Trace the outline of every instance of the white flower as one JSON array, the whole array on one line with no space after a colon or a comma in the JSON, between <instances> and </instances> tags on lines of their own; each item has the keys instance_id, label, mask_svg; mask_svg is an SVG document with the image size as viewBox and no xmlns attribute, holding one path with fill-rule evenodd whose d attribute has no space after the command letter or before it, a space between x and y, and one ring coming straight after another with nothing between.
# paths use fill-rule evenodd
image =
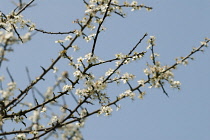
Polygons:
<instances>
[{"instance_id":1,"label":"white flower","mask_svg":"<svg viewBox=\"0 0 210 140\"><path fill-rule=\"evenodd\" d=\"M53 116L51 119L50 123L48 124L50 125L54 125L58 123L58 117L57 116Z\"/></svg>"},{"instance_id":2,"label":"white flower","mask_svg":"<svg viewBox=\"0 0 210 140\"><path fill-rule=\"evenodd\" d=\"M53 87L48 87L46 92L45 95L46 98L50 98L52 96L53 92Z\"/></svg>"},{"instance_id":3,"label":"white flower","mask_svg":"<svg viewBox=\"0 0 210 140\"><path fill-rule=\"evenodd\" d=\"M64 85L63 87L63 91L68 91L72 90L73 86L72 88L72 85Z\"/></svg>"},{"instance_id":4,"label":"white flower","mask_svg":"<svg viewBox=\"0 0 210 140\"><path fill-rule=\"evenodd\" d=\"M77 62L80 63L85 59L81 57L79 57L78 59L77 57Z\"/></svg>"},{"instance_id":5,"label":"white flower","mask_svg":"<svg viewBox=\"0 0 210 140\"><path fill-rule=\"evenodd\" d=\"M57 67L53 67L53 73L55 73L59 70L58 69Z\"/></svg>"},{"instance_id":6,"label":"white flower","mask_svg":"<svg viewBox=\"0 0 210 140\"><path fill-rule=\"evenodd\" d=\"M76 70L73 74L74 76L78 78L82 78L82 73L78 70Z\"/></svg>"},{"instance_id":7,"label":"white flower","mask_svg":"<svg viewBox=\"0 0 210 140\"><path fill-rule=\"evenodd\" d=\"M127 90L124 92L126 97L131 97L129 98L134 99L135 95L135 93L130 90Z\"/></svg>"},{"instance_id":8,"label":"white flower","mask_svg":"<svg viewBox=\"0 0 210 140\"><path fill-rule=\"evenodd\" d=\"M146 93L147 92L141 92L138 97L139 99L143 99L143 98Z\"/></svg>"},{"instance_id":9,"label":"white flower","mask_svg":"<svg viewBox=\"0 0 210 140\"><path fill-rule=\"evenodd\" d=\"M93 86L95 90L100 91L100 90L104 90L107 86L106 83L101 82L103 81L96 81Z\"/></svg>"},{"instance_id":10,"label":"white flower","mask_svg":"<svg viewBox=\"0 0 210 140\"><path fill-rule=\"evenodd\" d=\"M15 82L11 82L7 84L8 86L9 91L10 90L14 90L16 87L16 83Z\"/></svg>"},{"instance_id":11,"label":"white flower","mask_svg":"<svg viewBox=\"0 0 210 140\"><path fill-rule=\"evenodd\" d=\"M111 114L113 110L110 106L102 106L99 112L99 114L101 114L105 113L105 117L106 116L112 115Z\"/></svg>"},{"instance_id":12,"label":"white flower","mask_svg":"<svg viewBox=\"0 0 210 140\"><path fill-rule=\"evenodd\" d=\"M133 1L131 4L131 6L137 6L138 2L137 4L137 1Z\"/></svg>"},{"instance_id":13,"label":"white flower","mask_svg":"<svg viewBox=\"0 0 210 140\"><path fill-rule=\"evenodd\" d=\"M29 30L31 31L35 30L35 24L34 23L30 25Z\"/></svg>"},{"instance_id":14,"label":"white flower","mask_svg":"<svg viewBox=\"0 0 210 140\"><path fill-rule=\"evenodd\" d=\"M82 32L78 30L75 30L74 33L75 34L79 37L80 35L81 37Z\"/></svg>"},{"instance_id":15,"label":"white flower","mask_svg":"<svg viewBox=\"0 0 210 140\"><path fill-rule=\"evenodd\" d=\"M4 81L5 77L4 79L4 76L0 76L0 80L1 82Z\"/></svg>"},{"instance_id":16,"label":"white flower","mask_svg":"<svg viewBox=\"0 0 210 140\"><path fill-rule=\"evenodd\" d=\"M72 47L74 50L75 51L76 51L80 49L77 45L73 45Z\"/></svg>"},{"instance_id":17,"label":"white flower","mask_svg":"<svg viewBox=\"0 0 210 140\"><path fill-rule=\"evenodd\" d=\"M85 42L90 42L88 41L92 40L92 38L88 36L87 36L83 38L87 41Z\"/></svg>"},{"instance_id":18,"label":"white flower","mask_svg":"<svg viewBox=\"0 0 210 140\"><path fill-rule=\"evenodd\" d=\"M117 107L116 111L119 111L121 108L120 104L119 106L118 104Z\"/></svg>"},{"instance_id":19,"label":"white flower","mask_svg":"<svg viewBox=\"0 0 210 140\"><path fill-rule=\"evenodd\" d=\"M108 76L113 73L114 70L110 68L105 74L105 76Z\"/></svg>"},{"instance_id":20,"label":"white flower","mask_svg":"<svg viewBox=\"0 0 210 140\"><path fill-rule=\"evenodd\" d=\"M87 63L90 63L88 64L92 63L96 63L98 61L98 57L94 55L93 54L93 57L91 53L89 53L85 55L85 59L87 59Z\"/></svg>"},{"instance_id":21,"label":"white flower","mask_svg":"<svg viewBox=\"0 0 210 140\"><path fill-rule=\"evenodd\" d=\"M13 118L16 123L22 122L24 118L21 116L14 116L14 118Z\"/></svg>"},{"instance_id":22,"label":"white flower","mask_svg":"<svg viewBox=\"0 0 210 140\"><path fill-rule=\"evenodd\" d=\"M203 45L207 47L208 45L206 41L201 41L201 43L200 41L201 45Z\"/></svg>"},{"instance_id":23,"label":"white flower","mask_svg":"<svg viewBox=\"0 0 210 140\"><path fill-rule=\"evenodd\" d=\"M149 45L147 48L148 49L150 49L151 46L155 46L156 37L154 36L150 36L150 40L149 38L148 41L147 41Z\"/></svg>"},{"instance_id":24,"label":"white flower","mask_svg":"<svg viewBox=\"0 0 210 140\"><path fill-rule=\"evenodd\" d=\"M87 111L86 109L83 109L80 114L81 119L82 118L86 116L88 112Z\"/></svg>"},{"instance_id":25,"label":"white flower","mask_svg":"<svg viewBox=\"0 0 210 140\"><path fill-rule=\"evenodd\" d=\"M125 73L122 77L122 78L123 83L127 83L126 82L135 78L135 75L127 73Z\"/></svg>"},{"instance_id":26,"label":"white flower","mask_svg":"<svg viewBox=\"0 0 210 140\"><path fill-rule=\"evenodd\" d=\"M181 85L181 82L179 81L172 81L171 86L173 88L178 88L179 89Z\"/></svg>"},{"instance_id":27,"label":"white flower","mask_svg":"<svg viewBox=\"0 0 210 140\"><path fill-rule=\"evenodd\" d=\"M71 35L67 35L69 36L66 36L64 40L69 41L67 40L72 40L72 36Z\"/></svg>"},{"instance_id":28,"label":"white flower","mask_svg":"<svg viewBox=\"0 0 210 140\"><path fill-rule=\"evenodd\" d=\"M36 110L34 110L33 113L33 115L29 117L29 121L30 120L34 123L36 123L39 118L40 118L40 112Z\"/></svg>"},{"instance_id":29,"label":"white flower","mask_svg":"<svg viewBox=\"0 0 210 140\"><path fill-rule=\"evenodd\" d=\"M150 71L146 68L147 69L144 69L145 76L146 75L150 75Z\"/></svg>"},{"instance_id":30,"label":"white flower","mask_svg":"<svg viewBox=\"0 0 210 140\"><path fill-rule=\"evenodd\" d=\"M119 59L122 59L126 57L126 56L121 53L117 54L114 56Z\"/></svg>"},{"instance_id":31,"label":"white flower","mask_svg":"<svg viewBox=\"0 0 210 140\"><path fill-rule=\"evenodd\" d=\"M137 81L139 85L141 85L143 88L145 85L145 81L144 80L141 80Z\"/></svg>"},{"instance_id":32,"label":"white flower","mask_svg":"<svg viewBox=\"0 0 210 140\"><path fill-rule=\"evenodd\" d=\"M63 43L65 41L63 40L59 40L55 41L55 43Z\"/></svg>"},{"instance_id":33,"label":"white flower","mask_svg":"<svg viewBox=\"0 0 210 140\"><path fill-rule=\"evenodd\" d=\"M44 106L41 110L41 112L46 112L47 110L46 106L45 108Z\"/></svg>"},{"instance_id":34,"label":"white flower","mask_svg":"<svg viewBox=\"0 0 210 140\"><path fill-rule=\"evenodd\" d=\"M18 134L16 137L17 140L26 140L26 135L22 133L23 134Z\"/></svg>"}]
</instances>

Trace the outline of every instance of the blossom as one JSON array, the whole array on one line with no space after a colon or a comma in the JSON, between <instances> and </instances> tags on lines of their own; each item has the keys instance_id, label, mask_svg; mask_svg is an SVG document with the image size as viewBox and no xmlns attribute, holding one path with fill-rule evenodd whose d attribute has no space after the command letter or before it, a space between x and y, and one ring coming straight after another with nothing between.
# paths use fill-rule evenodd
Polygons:
<instances>
[{"instance_id":1,"label":"blossom","mask_svg":"<svg viewBox=\"0 0 210 140\"><path fill-rule=\"evenodd\" d=\"M4 76L0 76L0 80L1 82L4 81L5 77L4 79Z\"/></svg>"},{"instance_id":2,"label":"blossom","mask_svg":"<svg viewBox=\"0 0 210 140\"><path fill-rule=\"evenodd\" d=\"M98 91L103 90L107 87L107 84L102 81L96 81L93 85L94 89Z\"/></svg>"},{"instance_id":3,"label":"blossom","mask_svg":"<svg viewBox=\"0 0 210 140\"><path fill-rule=\"evenodd\" d=\"M81 119L82 118L86 116L88 112L87 111L86 109L82 109L81 113L80 114Z\"/></svg>"},{"instance_id":4,"label":"blossom","mask_svg":"<svg viewBox=\"0 0 210 140\"><path fill-rule=\"evenodd\" d=\"M171 87L174 88L179 88L181 86L181 82L179 81L172 81L171 83Z\"/></svg>"},{"instance_id":5,"label":"blossom","mask_svg":"<svg viewBox=\"0 0 210 140\"><path fill-rule=\"evenodd\" d=\"M96 63L98 61L98 57L94 55L92 57L92 53L89 53L85 55L85 59L87 59L87 63L90 63L88 64L92 63Z\"/></svg>"},{"instance_id":6,"label":"blossom","mask_svg":"<svg viewBox=\"0 0 210 140\"><path fill-rule=\"evenodd\" d=\"M77 57L77 62L80 63L86 58L79 57L78 59Z\"/></svg>"},{"instance_id":7,"label":"blossom","mask_svg":"<svg viewBox=\"0 0 210 140\"><path fill-rule=\"evenodd\" d=\"M137 6L138 2L137 4L137 1L133 1L131 4L131 6Z\"/></svg>"},{"instance_id":8,"label":"blossom","mask_svg":"<svg viewBox=\"0 0 210 140\"><path fill-rule=\"evenodd\" d=\"M143 98L146 93L147 92L141 92L138 97L139 99L143 99Z\"/></svg>"},{"instance_id":9,"label":"blossom","mask_svg":"<svg viewBox=\"0 0 210 140\"><path fill-rule=\"evenodd\" d=\"M76 77L81 78L82 76L82 75L81 71L77 70L72 74Z\"/></svg>"},{"instance_id":10,"label":"blossom","mask_svg":"<svg viewBox=\"0 0 210 140\"><path fill-rule=\"evenodd\" d=\"M122 59L126 57L127 56L121 53L118 54L117 54L114 56L118 59Z\"/></svg>"},{"instance_id":11,"label":"blossom","mask_svg":"<svg viewBox=\"0 0 210 140\"><path fill-rule=\"evenodd\" d=\"M13 90L16 88L16 83L15 82L11 82L6 85L8 85L8 89L12 91Z\"/></svg>"},{"instance_id":12,"label":"blossom","mask_svg":"<svg viewBox=\"0 0 210 140\"><path fill-rule=\"evenodd\" d=\"M114 70L110 68L105 74L105 76L107 76L111 75L114 71Z\"/></svg>"},{"instance_id":13,"label":"blossom","mask_svg":"<svg viewBox=\"0 0 210 140\"><path fill-rule=\"evenodd\" d=\"M23 133L19 134L16 136L16 138L18 140L26 140L27 139L25 134Z\"/></svg>"},{"instance_id":14,"label":"blossom","mask_svg":"<svg viewBox=\"0 0 210 140\"><path fill-rule=\"evenodd\" d=\"M135 95L135 93L130 90L126 90L125 92L120 94L118 97L119 100L126 97L131 97L129 98L134 99Z\"/></svg>"},{"instance_id":15,"label":"blossom","mask_svg":"<svg viewBox=\"0 0 210 140\"><path fill-rule=\"evenodd\" d=\"M87 41L85 42L90 42L88 41L92 40L92 38L88 36L87 36L83 38Z\"/></svg>"},{"instance_id":16,"label":"blossom","mask_svg":"<svg viewBox=\"0 0 210 140\"><path fill-rule=\"evenodd\" d=\"M73 86L72 88L72 85L64 85L63 87L63 91L68 91L72 90Z\"/></svg>"},{"instance_id":17,"label":"blossom","mask_svg":"<svg viewBox=\"0 0 210 140\"><path fill-rule=\"evenodd\" d=\"M53 67L53 73L55 73L59 70L58 69L57 67Z\"/></svg>"},{"instance_id":18,"label":"blossom","mask_svg":"<svg viewBox=\"0 0 210 140\"><path fill-rule=\"evenodd\" d=\"M111 115L111 114L113 110L110 106L103 106L99 109L101 110L97 113L100 114L105 114L105 116L107 116Z\"/></svg>"},{"instance_id":19,"label":"blossom","mask_svg":"<svg viewBox=\"0 0 210 140\"><path fill-rule=\"evenodd\" d=\"M82 32L78 30L75 30L74 33L75 34L79 37L80 35L81 37Z\"/></svg>"},{"instance_id":20,"label":"blossom","mask_svg":"<svg viewBox=\"0 0 210 140\"><path fill-rule=\"evenodd\" d=\"M30 25L29 30L31 31L35 30L35 24L34 23Z\"/></svg>"},{"instance_id":21,"label":"blossom","mask_svg":"<svg viewBox=\"0 0 210 140\"><path fill-rule=\"evenodd\" d=\"M131 74L130 74L126 72L127 73L123 74L122 78L121 76L123 83L127 83L126 82L135 78L135 75Z\"/></svg>"},{"instance_id":22,"label":"blossom","mask_svg":"<svg viewBox=\"0 0 210 140\"><path fill-rule=\"evenodd\" d=\"M151 47L151 46L155 46L156 37L154 36L150 36L150 40L149 38L147 42L149 44L147 48L148 49L152 48Z\"/></svg>"},{"instance_id":23,"label":"blossom","mask_svg":"<svg viewBox=\"0 0 210 140\"><path fill-rule=\"evenodd\" d=\"M72 47L74 50L75 51L79 50L80 48L79 49L78 45L73 45Z\"/></svg>"},{"instance_id":24,"label":"blossom","mask_svg":"<svg viewBox=\"0 0 210 140\"><path fill-rule=\"evenodd\" d=\"M143 88L145 85L145 81L144 80L141 80L137 81L139 85L141 85Z\"/></svg>"},{"instance_id":25,"label":"blossom","mask_svg":"<svg viewBox=\"0 0 210 140\"><path fill-rule=\"evenodd\" d=\"M41 110L41 112L46 112L47 110L46 106L45 108L44 106Z\"/></svg>"},{"instance_id":26,"label":"blossom","mask_svg":"<svg viewBox=\"0 0 210 140\"><path fill-rule=\"evenodd\" d=\"M68 41L66 40L72 40L73 39L71 35L67 35L69 36L66 36L64 40Z\"/></svg>"},{"instance_id":27,"label":"blossom","mask_svg":"<svg viewBox=\"0 0 210 140\"><path fill-rule=\"evenodd\" d=\"M56 116L52 116L50 123L47 124L52 125L56 125L58 122L58 117Z\"/></svg>"},{"instance_id":28,"label":"blossom","mask_svg":"<svg viewBox=\"0 0 210 140\"><path fill-rule=\"evenodd\" d=\"M56 41L54 42L56 43L64 43L64 40L58 40Z\"/></svg>"},{"instance_id":29,"label":"blossom","mask_svg":"<svg viewBox=\"0 0 210 140\"><path fill-rule=\"evenodd\" d=\"M129 98L134 99L135 95L135 93L130 90L127 90L124 92L126 97L131 97Z\"/></svg>"},{"instance_id":30,"label":"blossom","mask_svg":"<svg viewBox=\"0 0 210 140\"><path fill-rule=\"evenodd\" d=\"M37 121L40 117L40 112L38 110L34 110L33 113L33 115L29 117L29 121L30 120L34 123L38 122Z\"/></svg>"},{"instance_id":31,"label":"blossom","mask_svg":"<svg viewBox=\"0 0 210 140\"><path fill-rule=\"evenodd\" d=\"M14 116L14 118L13 118L16 123L22 122L24 118L21 116Z\"/></svg>"},{"instance_id":32,"label":"blossom","mask_svg":"<svg viewBox=\"0 0 210 140\"><path fill-rule=\"evenodd\" d=\"M203 45L207 47L208 47L208 45L206 41L202 41L200 42L202 46Z\"/></svg>"}]
</instances>

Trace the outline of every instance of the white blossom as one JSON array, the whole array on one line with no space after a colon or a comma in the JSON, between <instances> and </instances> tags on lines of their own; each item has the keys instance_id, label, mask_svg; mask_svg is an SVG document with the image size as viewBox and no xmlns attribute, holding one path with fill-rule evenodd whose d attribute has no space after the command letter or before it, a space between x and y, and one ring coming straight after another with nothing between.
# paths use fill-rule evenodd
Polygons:
<instances>
[{"instance_id":1,"label":"white blossom","mask_svg":"<svg viewBox=\"0 0 210 140\"><path fill-rule=\"evenodd\" d=\"M56 43L64 43L64 40L58 40L56 41L54 42Z\"/></svg>"},{"instance_id":2,"label":"white blossom","mask_svg":"<svg viewBox=\"0 0 210 140\"><path fill-rule=\"evenodd\" d=\"M16 137L16 140L27 140L26 135L24 133L20 133L22 134L18 134Z\"/></svg>"},{"instance_id":3,"label":"white blossom","mask_svg":"<svg viewBox=\"0 0 210 140\"><path fill-rule=\"evenodd\" d=\"M137 81L139 85L141 85L143 88L145 85L145 81L144 80L141 80Z\"/></svg>"},{"instance_id":4,"label":"white blossom","mask_svg":"<svg viewBox=\"0 0 210 140\"><path fill-rule=\"evenodd\" d=\"M56 116L52 116L51 121L47 124L52 125L56 125L58 122L58 117Z\"/></svg>"},{"instance_id":5,"label":"white blossom","mask_svg":"<svg viewBox=\"0 0 210 140\"><path fill-rule=\"evenodd\" d=\"M80 48L79 49L78 45L74 45L71 47L75 50L73 51L78 51Z\"/></svg>"},{"instance_id":6,"label":"white blossom","mask_svg":"<svg viewBox=\"0 0 210 140\"><path fill-rule=\"evenodd\" d=\"M77 70L73 73L74 77L81 78L83 77L83 74L78 70Z\"/></svg>"},{"instance_id":7,"label":"white blossom","mask_svg":"<svg viewBox=\"0 0 210 140\"><path fill-rule=\"evenodd\" d=\"M68 91L72 90L73 86L72 88L72 85L64 85L63 87L63 91Z\"/></svg>"},{"instance_id":8,"label":"white blossom","mask_svg":"<svg viewBox=\"0 0 210 140\"><path fill-rule=\"evenodd\" d=\"M58 69L57 67L53 67L53 73L55 73L59 70Z\"/></svg>"},{"instance_id":9,"label":"white blossom","mask_svg":"<svg viewBox=\"0 0 210 140\"><path fill-rule=\"evenodd\" d=\"M38 122L37 121L40 117L40 112L38 110L34 110L33 113L33 115L29 117L29 121L30 120L34 123Z\"/></svg>"},{"instance_id":10,"label":"white blossom","mask_svg":"<svg viewBox=\"0 0 210 140\"><path fill-rule=\"evenodd\" d=\"M71 35L67 35L69 36L66 36L64 40L69 41L67 40L72 40L73 39Z\"/></svg>"},{"instance_id":11,"label":"white blossom","mask_svg":"<svg viewBox=\"0 0 210 140\"><path fill-rule=\"evenodd\" d=\"M205 41L202 41L200 42L202 46L203 45L207 47L208 47L208 43Z\"/></svg>"},{"instance_id":12,"label":"white blossom","mask_svg":"<svg viewBox=\"0 0 210 140\"><path fill-rule=\"evenodd\" d=\"M105 74L105 76L108 76L113 73L114 70L110 68Z\"/></svg>"},{"instance_id":13,"label":"white blossom","mask_svg":"<svg viewBox=\"0 0 210 140\"><path fill-rule=\"evenodd\" d=\"M14 116L14 118L13 118L16 123L22 122L24 118L22 117L24 116Z\"/></svg>"},{"instance_id":14,"label":"white blossom","mask_svg":"<svg viewBox=\"0 0 210 140\"><path fill-rule=\"evenodd\" d=\"M102 106L99 112L97 113L100 114L105 114L105 116L107 116L111 115L111 114L113 110L110 106Z\"/></svg>"},{"instance_id":15,"label":"white blossom","mask_svg":"<svg viewBox=\"0 0 210 140\"><path fill-rule=\"evenodd\" d=\"M123 83L127 83L126 82L135 78L135 75L131 74L130 74L126 72L127 73L123 74L122 79Z\"/></svg>"}]
</instances>

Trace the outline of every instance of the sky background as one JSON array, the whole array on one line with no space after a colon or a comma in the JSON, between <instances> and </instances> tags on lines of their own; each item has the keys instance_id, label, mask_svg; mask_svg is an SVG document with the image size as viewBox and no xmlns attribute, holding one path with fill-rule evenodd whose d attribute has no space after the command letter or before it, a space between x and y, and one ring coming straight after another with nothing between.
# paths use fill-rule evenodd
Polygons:
<instances>
[{"instance_id":1,"label":"sky background","mask_svg":"<svg viewBox=\"0 0 210 140\"><path fill-rule=\"evenodd\" d=\"M199 52L194 56L196 61L190 61L188 66L181 66L175 72L175 79L181 81L182 85L180 91L166 88L169 94L169 98L163 94L160 89L145 89L147 93L143 100L136 99L135 101L127 100L120 102L121 110L113 112L112 116L108 117L100 116L102 117L93 116L88 119L85 126L82 130L83 134L85 140L181 140L210 140L210 81L209 83L210 76L209 69L210 51L207 47L204 53ZM153 7L153 11L147 12L144 8L140 11L130 12L130 9L126 11L128 17L124 19L116 15L108 18L105 24L107 31L103 33L99 41L96 51L98 55L104 58L114 56L109 52L125 52L135 45L138 40L147 32L149 36L153 34L157 38L155 50L160 54L160 60L164 64L173 64L175 58L181 56L185 56L191 51L193 47L198 47L205 37L210 37L210 21L209 17L210 9L210 0L184 0L180 1L168 0L138 0L138 2ZM30 42L23 45L14 45L15 52L7 55L10 61L4 63L0 71L1 75L6 74L4 68L8 67L13 75L18 84L18 87L23 88L28 84L25 69L26 65L30 70L31 76L36 78L42 71L39 66L47 67L51 63L51 58L56 58L61 47L53 41L64 38L58 35L49 36L39 33L37 33ZM36 6L26 10L23 14L26 18L30 19L36 24L38 28L48 31L69 31L76 27L71 21L83 17L85 8L81 1L77 0L36 0ZM0 10L6 14L15 8L8 0L0 0ZM142 73L143 68L145 68L145 63L141 64L141 61L125 68L125 70ZM80 46L84 46L83 52L89 51L84 41L82 42L77 42ZM41 83L38 87L45 89L51 84L47 85ZM145 39L139 50L143 50L146 46ZM116 88L111 91L119 94L120 89ZM64 65L61 62L58 67ZM144 62L148 61L145 57ZM67 68L63 66L63 69Z\"/></svg>"}]
</instances>

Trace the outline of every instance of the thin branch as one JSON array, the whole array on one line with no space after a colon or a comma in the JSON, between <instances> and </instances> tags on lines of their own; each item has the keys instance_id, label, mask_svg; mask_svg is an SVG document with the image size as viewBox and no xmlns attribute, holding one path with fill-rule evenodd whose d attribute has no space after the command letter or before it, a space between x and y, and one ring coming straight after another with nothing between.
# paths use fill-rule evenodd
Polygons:
<instances>
[{"instance_id":1,"label":"thin branch","mask_svg":"<svg viewBox=\"0 0 210 140\"><path fill-rule=\"evenodd\" d=\"M17 12L16 16L23 12L26 8L30 6L35 0L31 0L28 4L25 5L22 9Z\"/></svg>"},{"instance_id":2,"label":"thin branch","mask_svg":"<svg viewBox=\"0 0 210 140\"><path fill-rule=\"evenodd\" d=\"M105 20L105 19L107 16L111 2L113 0L110 0L107 6L107 8L102 19L102 20L99 25L97 29L96 36L95 36L93 44L91 53L91 57L93 57L94 53L97 40L100 30L100 29L102 25Z\"/></svg>"}]
</instances>

